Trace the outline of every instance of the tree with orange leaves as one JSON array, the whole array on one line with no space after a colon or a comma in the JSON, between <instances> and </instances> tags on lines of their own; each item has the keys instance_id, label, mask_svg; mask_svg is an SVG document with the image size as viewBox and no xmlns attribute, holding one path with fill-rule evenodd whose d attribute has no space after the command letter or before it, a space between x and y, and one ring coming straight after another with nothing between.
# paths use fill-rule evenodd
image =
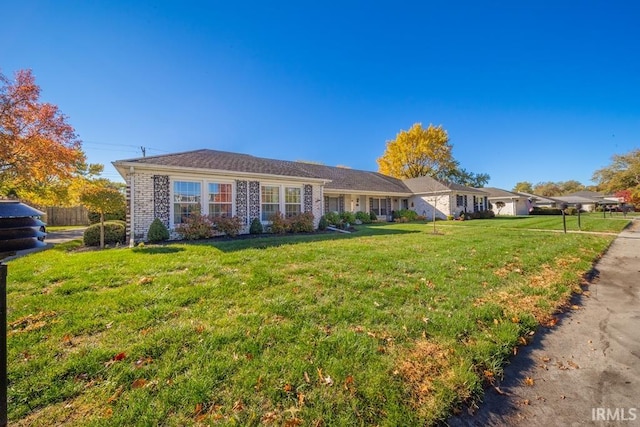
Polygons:
<instances>
[{"instance_id":1,"label":"tree with orange leaves","mask_svg":"<svg viewBox=\"0 0 640 427\"><path fill-rule=\"evenodd\" d=\"M71 125L67 123L67 117L60 112L57 106L40 101L40 88L36 83L31 70L21 70L16 72L14 82L10 80L0 72L0 196L14 195L19 196L23 193L38 191L71 180L87 168L80 141Z\"/></svg>"}]
</instances>

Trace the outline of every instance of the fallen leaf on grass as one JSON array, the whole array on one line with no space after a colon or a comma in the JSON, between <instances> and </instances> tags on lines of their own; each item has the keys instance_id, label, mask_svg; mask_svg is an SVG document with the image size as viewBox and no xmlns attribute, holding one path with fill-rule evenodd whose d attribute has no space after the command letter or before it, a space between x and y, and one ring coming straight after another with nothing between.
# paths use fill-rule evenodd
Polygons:
<instances>
[{"instance_id":1,"label":"fallen leaf on grass","mask_svg":"<svg viewBox=\"0 0 640 427\"><path fill-rule=\"evenodd\" d=\"M131 387L135 389L138 388L142 388L146 386L147 382L147 380L143 378L138 378L140 379L137 379L132 383Z\"/></svg>"},{"instance_id":2,"label":"fallen leaf on grass","mask_svg":"<svg viewBox=\"0 0 640 427\"><path fill-rule=\"evenodd\" d=\"M232 410L238 412L243 410L243 404L241 400L237 400L234 404L232 408Z\"/></svg>"},{"instance_id":3,"label":"fallen leaf on grass","mask_svg":"<svg viewBox=\"0 0 640 427\"><path fill-rule=\"evenodd\" d=\"M107 403L111 403L117 400L122 393L123 392L123 388L121 385L115 392L107 401Z\"/></svg>"},{"instance_id":4,"label":"fallen leaf on grass","mask_svg":"<svg viewBox=\"0 0 640 427\"><path fill-rule=\"evenodd\" d=\"M285 427L294 427L302 425L304 421L302 419L296 418L292 418L287 420L286 420L284 424Z\"/></svg>"}]
</instances>

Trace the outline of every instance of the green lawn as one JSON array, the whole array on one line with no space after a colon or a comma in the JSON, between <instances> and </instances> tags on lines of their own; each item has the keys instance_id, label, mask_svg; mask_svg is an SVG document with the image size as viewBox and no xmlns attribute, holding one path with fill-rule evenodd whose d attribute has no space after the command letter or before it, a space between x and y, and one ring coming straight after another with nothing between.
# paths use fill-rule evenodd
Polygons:
<instances>
[{"instance_id":1,"label":"green lawn","mask_svg":"<svg viewBox=\"0 0 640 427\"><path fill-rule=\"evenodd\" d=\"M464 401L480 397L484 386L499 374L506 360L539 322L549 323L554 310L574 291L580 291L581 277L613 240L611 235L563 234L497 227L501 220L477 220L460 223L437 222L439 234L432 234L432 224L378 224L361 228L357 233L265 238L198 244L174 244L102 251L68 252L73 244L9 261L8 305L9 419L15 425L237 425L424 425L440 421ZM592 219L595 230L618 230L620 222Z\"/></svg>"},{"instance_id":2,"label":"green lawn","mask_svg":"<svg viewBox=\"0 0 640 427\"><path fill-rule=\"evenodd\" d=\"M563 223L562 216L550 216L541 215L537 216L531 216L509 217L504 216L495 218L488 222L475 220L469 221L464 221L444 222L441 224L450 225L460 225L485 228L522 229L538 229L563 231ZM625 218L619 213L615 213L613 217L608 214L604 219L602 213L588 213L580 215L580 228L577 215L569 216L565 217L568 232L573 231L602 232L610 232L617 233L623 229L629 222L629 218Z\"/></svg>"}]
</instances>

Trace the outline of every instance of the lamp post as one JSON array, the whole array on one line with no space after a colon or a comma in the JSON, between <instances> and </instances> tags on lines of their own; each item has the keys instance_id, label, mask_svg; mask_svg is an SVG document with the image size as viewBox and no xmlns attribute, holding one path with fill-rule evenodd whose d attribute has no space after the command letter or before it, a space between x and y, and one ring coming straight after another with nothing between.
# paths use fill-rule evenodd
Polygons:
<instances>
[{"instance_id":1,"label":"lamp post","mask_svg":"<svg viewBox=\"0 0 640 427\"><path fill-rule=\"evenodd\" d=\"M46 236L39 228L45 224L38 219L43 213L16 201L0 201L0 324L2 328L0 335L0 427L8 426L8 402L7 391L8 387L7 374L7 322L6 313L7 309L6 290L7 266L1 262L6 258L14 255L17 251L46 246L39 238Z\"/></svg>"},{"instance_id":2,"label":"lamp post","mask_svg":"<svg viewBox=\"0 0 640 427\"><path fill-rule=\"evenodd\" d=\"M582 207L583 207L581 203L577 203L576 206L578 218L578 227L580 231L581 229L581 211Z\"/></svg>"},{"instance_id":3,"label":"lamp post","mask_svg":"<svg viewBox=\"0 0 640 427\"><path fill-rule=\"evenodd\" d=\"M568 204L566 203L562 203L561 206L562 215L563 219L563 225L564 233L566 234L567 231L566 226L566 214L565 210L568 208Z\"/></svg>"}]
</instances>

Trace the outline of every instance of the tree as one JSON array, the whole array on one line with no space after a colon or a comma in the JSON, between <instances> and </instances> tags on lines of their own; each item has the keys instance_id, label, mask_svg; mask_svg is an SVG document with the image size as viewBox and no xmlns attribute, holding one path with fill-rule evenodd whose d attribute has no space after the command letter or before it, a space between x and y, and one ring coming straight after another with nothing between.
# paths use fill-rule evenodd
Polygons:
<instances>
[{"instance_id":1,"label":"tree","mask_svg":"<svg viewBox=\"0 0 640 427\"><path fill-rule=\"evenodd\" d=\"M32 191L71 179L81 166L85 164L85 156L81 148L81 142L78 138L73 127L67 123L67 117L60 112L57 106L40 101L40 87L35 83L35 79L30 70L21 70L15 73L15 81L12 82L0 72L0 194L5 195L13 194L19 196L21 192Z\"/></svg>"},{"instance_id":2,"label":"tree","mask_svg":"<svg viewBox=\"0 0 640 427\"><path fill-rule=\"evenodd\" d=\"M640 200L640 149L635 149L626 154L620 155L615 154L612 158L612 164L596 171L593 175L592 180L598 184L598 189L603 192L608 193L613 193L624 190L628 190L633 200Z\"/></svg>"},{"instance_id":3,"label":"tree","mask_svg":"<svg viewBox=\"0 0 640 427\"><path fill-rule=\"evenodd\" d=\"M380 173L398 178L412 178L424 176L436 177L448 174L458 167L451 154L452 147L449 143L448 133L440 126L429 125L425 130L420 123L416 123L407 131L402 131L398 133L395 140L387 142L383 156L377 159Z\"/></svg>"},{"instance_id":4,"label":"tree","mask_svg":"<svg viewBox=\"0 0 640 427\"><path fill-rule=\"evenodd\" d=\"M531 194L533 193L533 187L531 183L526 181L517 182L513 189L514 192L519 192Z\"/></svg>"},{"instance_id":5,"label":"tree","mask_svg":"<svg viewBox=\"0 0 640 427\"><path fill-rule=\"evenodd\" d=\"M125 204L125 198L121 191L112 187L99 183L88 184L80 196L80 202L88 209L100 213L100 247L104 249L104 218L105 214L116 212L123 209Z\"/></svg>"},{"instance_id":6,"label":"tree","mask_svg":"<svg viewBox=\"0 0 640 427\"><path fill-rule=\"evenodd\" d=\"M462 168L451 170L444 180L454 183L471 187L480 188L484 187L488 183L490 179L490 175L483 173L477 173L470 172Z\"/></svg>"},{"instance_id":7,"label":"tree","mask_svg":"<svg viewBox=\"0 0 640 427\"><path fill-rule=\"evenodd\" d=\"M560 196L562 193L561 187L557 183L553 182L540 182L534 185L533 193L539 195L547 197Z\"/></svg>"}]
</instances>

